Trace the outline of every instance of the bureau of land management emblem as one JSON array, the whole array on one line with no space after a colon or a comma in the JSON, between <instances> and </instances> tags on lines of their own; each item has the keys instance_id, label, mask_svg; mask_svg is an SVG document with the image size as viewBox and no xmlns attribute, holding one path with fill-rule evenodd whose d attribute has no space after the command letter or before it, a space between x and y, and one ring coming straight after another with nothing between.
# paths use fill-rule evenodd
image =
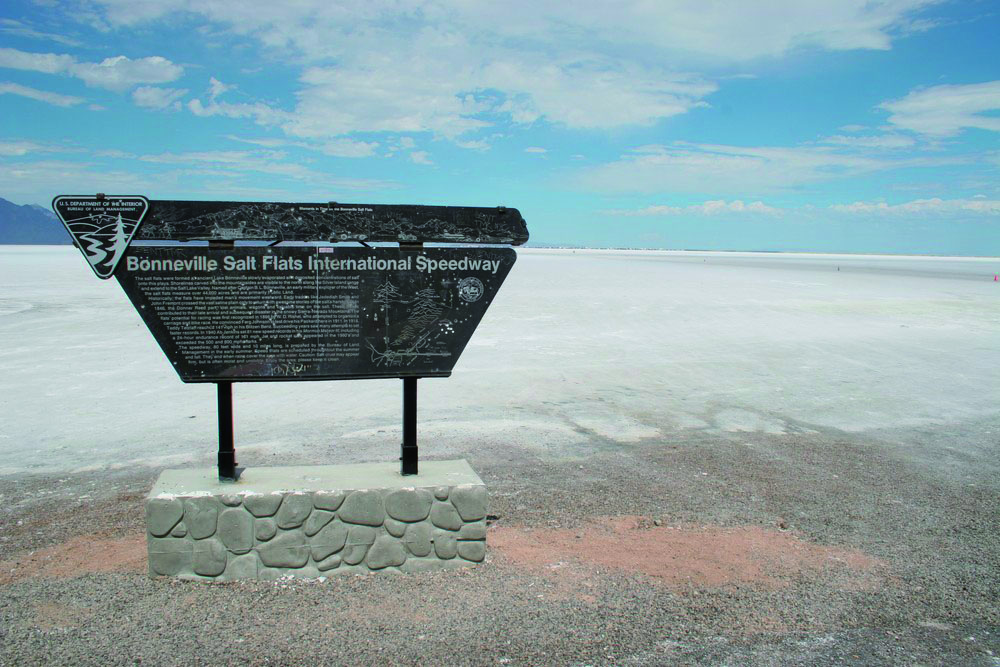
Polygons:
<instances>
[{"instance_id":1,"label":"bureau of land management emblem","mask_svg":"<svg viewBox=\"0 0 1000 667\"><path fill-rule=\"evenodd\" d=\"M461 299L467 302L476 302L481 298L484 292L484 285L477 277L467 277L460 280L458 284L458 292Z\"/></svg>"},{"instance_id":2,"label":"bureau of land management emblem","mask_svg":"<svg viewBox=\"0 0 1000 667\"><path fill-rule=\"evenodd\" d=\"M147 199L141 196L60 196L53 199L53 208L98 277L104 279L110 278L127 249L149 207Z\"/></svg>"}]
</instances>

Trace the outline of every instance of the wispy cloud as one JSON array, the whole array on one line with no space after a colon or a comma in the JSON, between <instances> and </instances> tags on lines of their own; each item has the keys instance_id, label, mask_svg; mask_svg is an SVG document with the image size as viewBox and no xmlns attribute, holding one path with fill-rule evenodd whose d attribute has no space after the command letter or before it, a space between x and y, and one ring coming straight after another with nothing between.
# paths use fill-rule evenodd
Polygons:
<instances>
[{"instance_id":1,"label":"wispy cloud","mask_svg":"<svg viewBox=\"0 0 1000 667\"><path fill-rule=\"evenodd\" d=\"M193 99L187 102L187 107L194 115L204 117L221 116L237 119L242 118L250 118L260 125L265 126L274 126L289 122L290 115L286 112L261 102L245 103L232 103L216 100L218 93L213 85L210 90L208 104L204 103L199 99Z\"/></svg>"},{"instance_id":2,"label":"wispy cloud","mask_svg":"<svg viewBox=\"0 0 1000 667\"><path fill-rule=\"evenodd\" d=\"M888 121L897 127L926 135L941 137L954 136L964 129L975 128L1000 132L1000 117L993 115L1000 111L1000 80L964 85L941 85L912 91L904 98L883 103L880 108L890 113Z\"/></svg>"},{"instance_id":3,"label":"wispy cloud","mask_svg":"<svg viewBox=\"0 0 1000 667\"><path fill-rule=\"evenodd\" d=\"M866 149L880 149L891 150L912 148L917 143L915 139L903 134L881 134L879 135L835 135L823 138L819 143L837 146L842 146Z\"/></svg>"},{"instance_id":4,"label":"wispy cloud","mask_svg":"<svg viewBox=\"0 0 1000 667\"><path fill-rule=\"evenodd\" d=\"M428 152L424 151L414 151L409 154L410 160L416 164L427 165L432 165L433 161L431 160Z\"/></svg>"},{"instance_id":5,"label":"wispy cloud","mask_svg":"<svg viewBox=\"0 0 1000 667\"><path fill-rule=\"evenodd\" d=\"M937 197L927 199L919 199L897 204L888 204L884 202L857 202L830 206L831 210L843 213L872 215L870 214L902 215L955 213L968 213L992 215L1000 215L1000 200L991 200L986 198L956 199L944 200Z\"/></svg>"},{"instance_id":6,"label":"wispy cloud","mask_svg":"<svg viewBox=\"0 0 1000 667\"><path fill-rule=\"evenodd\" d=\"M62 74L79 78L89 86L104 88L117 91L122 91L139 84L156 84L174 81L182 75L183 68L160 56L152 56L133 60L125 56L107 58L100 62L80 62L75 57L64 54L26 52L9 48L0 48L0 67L53 74Z\"/></svg>"},{"instance_id":7,"label":"wispy cloud","mask_svg":"<svg viewBox=\"0 0 1000 667\"><path fill-rule=\"evenodd\" d=\"M86 101L82 98L45 91L14 83L6 82L0 82L0 95L5 94L11 94L36 100L57 106L68 107L80 104Z\"/></svg>"},{"instance_id":8,"label":"wispy cloud","mask_svg":"<svg viewBox=\"0 0 1000 667\"><path fill-rule=\"evenodd\" d=\"M940 156L887 156L879 152L852 150L812 145L788 147L762 146L750 147L676 142L669 145L649 145L636 148L614 161L582 170L576 177L577 186L603 192L657 192L666 189L676 192L727 195L732 192L751 193L781 191L812 183L855 177L870 173L904 167L937 166L964 163L967 158Z\"/></svg>"},{"instance_id":9,"label":"wispy cloud","mask_svg":"<svg viewBox=\"0 0 1000 667\"><path fill-rule=\"evenodd\" d=\"M379 142L369 142L347 138L340 138L318 143L311 143L270 137L264 138L251 138L227 135L228 139L239 142L268 148L295 147L316 151L333 157L356 158L374 156L379 145Z\"/></svg>"},{"instance_id":10,"label":"wispy cloud","mask_svg":"<svg viewBox=\"0 0 1000 667\"><path fill-rule=\"evenodd\" d=\"M133 101L137 106L154 109L161 109L172 108L176 110L181 108L179 100L188 92L187 89L180 89L157 87L149 87L143 86L135 89L132 94Z\"/></svg>"},{"instance_id":11,"label":"wispy cloud","mask_svg":"<svg viewBox=\"0 0 1000 667\"><path fill-rule=\"evenodd\" d=\"M138 4L130 0L96 0L109 24L130 26L186 12L198 15L216 30L255 37L265 48L308 65L300 75L297 107L281 114L262 102L235 104L193 102L188 105L197 114L252 118L264 125L280 125L291 137L324 140L357 132L429 133L478 150L485 149L474 134L497 124L529 125L540 122L573 128L601 130L646 125L702 107L718 86L711 76L694 72L707 63L727 65L781 57L799 50L889 49L894 36L912 30L930 0L844 0L834 3L805 3L798 0L772 0L745 10L715 0L679 0L671 3L627 2L611 4L585 3L568 12L560 5L517 0L501 5L455 1L402 6L388 0L374 0L361 6L316 0L288 3L247 0L235 12L230 4L171 0Z\"/></svg>"},{"instance_id":12,"label":"wispy cloud","mask_svg":"<svg viewBox=\"0 0 1000 667\"><path fill-rule=\"evenodd\" d=\"M605 212L609 214L622 217L659 217L689 215L709 216L723 214L743 214L776 215L783 213L781 209L770 206L760 201L746 203L741 200L726 201L722 200L710 200L699 204L684 206L660 205L652 205L637 209L613 209Z\"/></svg>"},{"instance_id":13,"label":"wispy cloud","mask_svg":"<svg viewBox=\"0 0 1000 667\"><path fill-rule=\"evenodd\" d=\"M603 212L614 217L660 217L756 215L774 216L785 215L807 215L814 218L817 214L844 214L856 218L867 218L927 216L947 216L955 214L967 214L993 216L1000 215L1000 201L981 195L975 197L950 199L934 198L919 199L893 204L881 201L858 201L846 204L833 204L825 207L805 206L777 207L758 201L746 203L740 200L710 200L702 203L683 206L677 205L653 205L632 209L611 209Z\"/></svg>"},{"instance_id":14,"label":"wispy cloud","mask_svg":"<svg viewBox=\"0 0 1000 667\"><path fill-rule=\"evenodd\" d=\"M81 42L62 35L48 32L40 31L23 22L7 18L0 18L0 33L2 33L44 41L49 41L58 43L68 46L77 47L81 46Z\"/></svg>"},{"instance_id":15,"label":"wispy cloud","mask_svg":"<svg viewBox=\"0 0 1000 667\"><path fill-rule=\"evenodd\" d=\"M23 140L0 140L0 156L9 157L21 157L32 154L55 152L67 152L71 150L64 147L38 143L33 141Z\"/></svg>"},{"instance_id":16,"label":"wispy cloud","mask_svg":"<svg viewBox=\"0 0 1000 667\"><path fill-rule=\"evenodd\" d=\"M143 155L138 158L141 162L181 166L191 171L198 171L203 174L221 176L235 172L250 172L282 177L296 181L325 186L338 190L380 190L397 188L398 184L392 181L375 179L346 178L309 168L299 163L286 161L288 156L284 151L266 150L257 151L198 151L178 153L169 152Z\"/></svg>"}]
</instances>

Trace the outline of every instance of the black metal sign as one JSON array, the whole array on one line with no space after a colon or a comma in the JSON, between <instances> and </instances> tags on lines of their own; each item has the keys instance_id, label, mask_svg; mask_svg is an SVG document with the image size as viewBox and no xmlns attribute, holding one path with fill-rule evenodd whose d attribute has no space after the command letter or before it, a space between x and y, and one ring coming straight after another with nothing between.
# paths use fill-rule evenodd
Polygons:
<instances>
[{"instance_id":1,"label":"black metal sign","mask_svg":"<svg viewBox=\"0 0 1000 667\"><path fill-rule=\"evenodd\" d=\"M513 249L474 245L521 245L529 239L526 224L517 209L497 208L301 203L148 200L140 196L98 196L57 196L52 205L98 278L115 276L183 381L218 384L220 481L239 477L234 446L232 382L382 378L402 378L404 399L401 473L417 475L416 406L418 377L448 377L516 259ZM280 241L357 242L363 247L277 246ZM423 243L470 244L474 247L423 248ZM397 242L399 247L369 247L366 242ZM234 244L238 241L275 241L271 246ZM209 241L209 246L155 242ZM134 238L155 244L130 246Z\"/></svg>"},{"instance_id":2,"label":"black metal sign","mask_svg":"<svg viewBox=\"0 0 1000 667\"><path fill-rule=\"evenodd\" d=\"M104 280L110 278L127 250L149 207L148 201L142 196L60 196L53 199L53 208L96 275Z\"/></svg>"},{"instance_id":3,"label":"black metal sign","mask_svg":"<svg viewBox=\"0 0 1000 667\"><path fill-rule=\"evenodd\" d=\"M184 382L204 382L224 380L265 381L448 376L516 259L514 250L501 248L437 248L419 249L342 247L161 247L133 246L115 276Z\"/></svg>"}]
</instances>

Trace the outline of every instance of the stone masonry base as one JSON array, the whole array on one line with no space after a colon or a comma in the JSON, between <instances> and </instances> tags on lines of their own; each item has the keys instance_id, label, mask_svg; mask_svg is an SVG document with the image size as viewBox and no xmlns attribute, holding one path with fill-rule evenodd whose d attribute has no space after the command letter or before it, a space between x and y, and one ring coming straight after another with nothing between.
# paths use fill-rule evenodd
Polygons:
<instances>
[{"instance_id":1,"label":"stone masonry base","mask_svg":"<svg viewBox=\"0 0 1000 667\"><path fill-rule=\"evenodd\" d=\"M219 483L216 468L164 471L146 499L148 574L210 580L273 579L288 575L311 577L375 571L412 572L469 565L483 561L485 553L487 494L484 484L465 460L420 462L420 475L401 477L398 463L260 468L247 469L236 483Z\"/></svg>"}]
</instances>

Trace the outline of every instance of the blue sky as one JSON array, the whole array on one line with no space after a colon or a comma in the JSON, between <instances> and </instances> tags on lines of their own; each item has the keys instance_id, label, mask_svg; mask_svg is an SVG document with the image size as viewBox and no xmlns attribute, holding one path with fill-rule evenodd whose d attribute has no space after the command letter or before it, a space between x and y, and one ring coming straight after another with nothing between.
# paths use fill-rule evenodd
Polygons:
<instances>
[{"instance_id":1,"label":"blue sky","mask_svg":"<svg viewBox=\"0 0 1000 667\"><path fill-rule=\"evenodd\" d=\"M93 0L73 2L7 0L0 11L0 196L18 203L48 203L56 194L100 192L169 198L516 206L525 214L535 243L604 246L1000 255L1000 7L994 2L760 0L756 3L697 0L610 3L415 1L339 3L320 0Z\"/></svg>"}]
</instances>

